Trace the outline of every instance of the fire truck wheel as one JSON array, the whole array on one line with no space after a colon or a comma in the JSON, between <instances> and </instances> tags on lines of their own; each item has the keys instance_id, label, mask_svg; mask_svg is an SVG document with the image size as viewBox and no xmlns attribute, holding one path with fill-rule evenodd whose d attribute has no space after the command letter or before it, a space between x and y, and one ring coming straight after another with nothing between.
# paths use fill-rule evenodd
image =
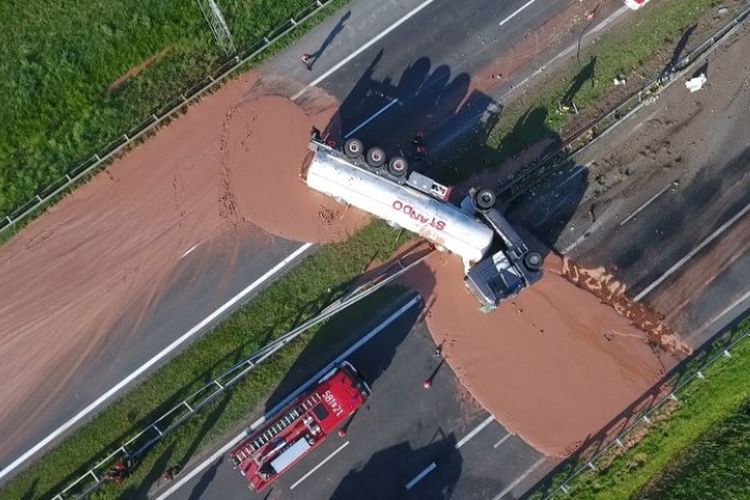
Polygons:
<instances>
[{"instance_id":1,"label":"fire truck wheel","mask_svg":"<svg viewBox=\"0 0 750 500\"><path fill-rule=\"evenodd\" d=\"M364 145L360 140L352 138L348 140L344 143L344 153L349 157L353 159L359 158L362 154L364 150Z\"/></svg>"},{"instance_id":2,"label":"fire truck wheel","mask_svg":"<svg viewBox=\"0 0 750 500\"><path fill-rule=\"evenodd\" d=\"M386 157L385 153L382 149L377 147L373 147L368 150L366 156L366 160L367 164L374 168L379 168L385 163Z\"/></svg>"},{"instance_id":3,"label":"fire truck wheel","mask_svg":"<svg viewBox=\"0 0 750 500\"><path fill-rule=\"evenodd\" d=\"M389 161L388 168L389 173L395 176L402 176L406 175L408 168L408 164L406 160L399 156L395 156Z\"/></svg>"},{"instance_id":4,"label":"fire truck wheel","mask_svg":"<svg viewBox=\"0 0 750 500\"><path fill-rule=\"evenodd\" d=\"M475 198L475 203L477 207L482 210L487 210L491 208L495 205L496 200L496 196L491 190L487 189L482 189L476 193Z\"/></svg>"},{"instance_id":5,"label":"fire truck wheel","mask_svg":"<svg viewBox=\"0 0 750 500\"><path fill-rule=\"evenodd\" d=\"M537 252L532 251L527 253L524 257L524 265L531 270L537 271L541 269L543 263L543 259L541 255Z\"/></svg>"}]
</instances>

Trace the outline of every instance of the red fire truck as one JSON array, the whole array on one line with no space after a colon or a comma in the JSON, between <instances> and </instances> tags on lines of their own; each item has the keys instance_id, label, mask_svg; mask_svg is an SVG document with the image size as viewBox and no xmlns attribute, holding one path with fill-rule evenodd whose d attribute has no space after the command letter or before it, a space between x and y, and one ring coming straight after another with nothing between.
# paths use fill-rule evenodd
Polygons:
<instances>
[{"instance_id":1,"label":"red fire truck","mask_svg":"<svg viewBox=\"0 0 750 500\"><path fill-rule=\"evenodd\" d=\"M363 405L370 393L370 389L351 364L344 361L323 377L314 388L302 395L230 452L232 463L249 482L254 491L261 491L276 480L281 475L325 440L327 436Z\"/></svg>"}]
</instances>

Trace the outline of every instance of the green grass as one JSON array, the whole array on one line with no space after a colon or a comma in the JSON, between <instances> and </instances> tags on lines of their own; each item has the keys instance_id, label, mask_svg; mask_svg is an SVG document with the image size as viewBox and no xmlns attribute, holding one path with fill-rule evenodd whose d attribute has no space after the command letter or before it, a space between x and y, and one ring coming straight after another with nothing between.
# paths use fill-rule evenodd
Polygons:
<instances>
[{"instance_id":1,"label":"green grass","mask_svg":"<svg viewBox=\"0 0 750 500\"><path fill-rule=\"evenodd\" d=\"M749 445L746 436L724 451L717 448L722 439L726 440L749 425L747 410L750 398L750 341L746 339L732 350L732 359L723 359L705 371L706 380L697 379L680 392L678 405L669 416L653 416L652 420L658 421L640 441L621 456L614 458L607 467L597 461L598 472L586 471L568 484L569 494L559 493L557 498L594 499L610 500L638 498L645 495L649 498L668 498L665 492L681 483L681 490L673 490L671 498L740 498L720 494L709 485L735 475L735 484L726 486L725 492L736 491L731 488L744 488L745 497L749 496L747 475L743 481L738 479L742 467L746 471L750 465ZM750 319L738 327L745 332L750 331ZM642 493L651 482L655 482L647 495ZM709 452L720 458L715 462L711 461ZM718 493L699 495L700 491L715 491ZM689 482L685 478L692 474ZM558 477L564 478L565 472Z\"/></svg>"},{"instance_id":2,"label":"green grass","mask_svg":"<svg viewBox=\"0 0 750 500\"><path fill-rule=\"evenodd\" d=\"M150 378L99 414L88 424L67 439L30 468L11 481L0 493L0 498L20 498L31 491L34 498L55 493L114 446L232 365L302 320L312 316L330 301L331 291L360 274L373 259L387 259L406 238L382 223L372 223L345 243L324 247L260 295L250 304L234 314L159 370ZM176 432L140 464L138 471L126 486L144 488L163 473L159 460L166 449L174 459L185 460L201 446L244 422L275 388L314 336L312 331L267 362L235 388L229 396L217 402ZM392 299L395 292L391 290L348 316L335 319L325 327L325 352L329 355L340 350L340 343L356 330L350 326L363 323L356 318L373 318L383 302Z\"/></svg>"},{"instance_id":3,"label":"green grass","mask_svg":"<svg viewBox=\"0 0 750 500\"><path fill-rule=\"evenodd\" d=\"M670 464L664 472L638 496L645 499L682 499L680 500L715 498L750 498L750 401L746 401L743 407L736 413L723 422L719 427L708 432L703 436L674 463Z\"/></svg>"},{"instance_id":4,"label":"green grass","mask_svg":"<svg viewBox=\"0 0 750 500\"><path fill-rule=\"evenodd\" d=\"M102 0L74 0L67 2L41 0L30 2L10 1L0 2L0 31L5 35L0 50L0 174L0 214L8 214L107 144L138 124L152 112L208 74L222 55L195 0L134 0L126 2L110 2ZM311 2L307 0L219 0L239 48L260 38ZM129 70L157 54L161 54L148 68L116 88L109 89L110 85Z\"/></svg>"},{"instance_id":5,"label":"green grass","mask_svg":"<svg viewBox=\"0 0 750 500\"><path fill-rule=\"evenodd\" d=\"M379 222L369 226L345 243L325 247L259 296L254 302L226 320L136 388L96 416L91 422L69 437L34 465L11 481L0 494L4 498L36 497L54 493L96 461L103 453L239 359L288 329L303 310L306 318L326 302L329 290L359 274L372 258L386 259L399 244L395 233ZM124 486L132 496L142 493L171 463L184 460L244 422L273 389L315 335L310 332L239 385L233 392L182 427L146 456L135 475ZM102 89L128 68L168 45L159 41L152 45L144 44L137 56L98 78L96 85L83 83L80 93L75 88L58 90L69 96L68 107L71 112L77 113L76 99L81 98L81 111L70 123L79 125L84 140L71 146L61 128L50 127L54 119L29 115L29 123L39 122L36 136L16 136L29 150L29 156L42 155L53 175L63 162L53 168L51 159L75 158L78 151L101 144L100 129L89 124L103 124L120 109L107 101L119 97L101 96ZM570 115L555 118L551 113L568 84L543 89L523 121L524 108L506 110L501 123L490 136L489 149L495 159L527 147L568 120ZM143 98L143 109L160 99L128 94L128 87L141 85L155 96L166 95L164 79L181 59L175 56L176 60L163 66L156 64L122 89L124 106ZM689 15L667 22L645 24L647 17L624 29L637 31L653 30L658 33L638 44L642 59L648 48L654 53L679 31L677 25L691 21ZM227 18L235 33L241 24L243 36L250 37L264 25L250 23L251 16L241 8L245 2L226 3ZM44 176L34 177L36 171L17 162L19 173L0 171L0 207L9 200L6 193L24 193L11 188L26 184L16 182L14 175L30 175L40 183ZM634 59L631 52L623 53L615 41L627 35L613 34L605 37L598 47L615 51L606 67L627 68L641 59ZM655 4L672 16L679 7L695 16L714 2L706 0L662 0ZM206 37L190 35L193 24L184 20L183 39L195 44L196 62L186 62L185 73L211 60L201 51L209 45ZM597 72L595 84L575 100L582 106L602 96L611 80ZM366 317L381 303L376 300L370 308L348 318ZM344 338L330 327L329 333L320 333L333 340ZM57 130L57 140L50 136L51 146L46 144L46 130ZM268 2L255 1L251 6L276 5ZM51 58L39 56L53 71ZM540 105L549 111L540 121ZM4 146L0 154L18 154ZM456 174L465 177L471 172L465 169ZM94 53L101 42L91 41ZM159 10L161 4L153 3L150 8ZM64 122L68 117L63 113L58 118ZM115 491L107 491L102 496L114 495ZM598 57L607 58L605 49ZM339 331L347 332L340 322ZM546 125L537 131L537 123ZM34 141L42 146L36 151Z\"/></svg>"}]
</instances>

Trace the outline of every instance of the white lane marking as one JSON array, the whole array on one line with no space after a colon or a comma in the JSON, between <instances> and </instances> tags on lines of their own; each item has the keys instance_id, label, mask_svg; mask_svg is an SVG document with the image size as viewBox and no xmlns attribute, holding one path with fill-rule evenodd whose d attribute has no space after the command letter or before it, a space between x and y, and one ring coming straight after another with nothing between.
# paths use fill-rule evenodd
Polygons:
<instances>
[{"instance_id":1,"label":"white lane marking","mask_svg":"<svg viewBox=\"0 0 750 500\"><path fill-rule=\"evenodd\" d=\"M483 421L479 424L463 438L455 444L455 449L459 449L488 425L495 420L494 416L490 415Z\"/></svg>"},{"instance_id":2,"label":"white lane marking","mask_svg":"<svg viewBox=\"0 0 750 500\"><path fill-rule=\"evenodd\" d=\"M693 257L714 240L733 225L750 210L750 203L718 228L690 252L676 263L657 279L637 295L633 300L639 301L647 295L674 273L678 270Z\"/></svg>"},{"instance_id":3,"label":"white lane marking","mask_svg":"<svg viewBox=\"0 0 750 500\"><path fill-rule=\"evenodd\" d=\"M253 291L311 247L312 243L305 243L296 250L201 321L110 389L58 428L0 471L0 479L6 476L63 433L92 412L126 386L160 361L171 352L175 350L191 337L197 333L246 296Z\"/></svg>"},{"instance_id":4,"label":"white lane marking","mask_svg":"<svg viewBox=\"0 0 750 500\"><path fill-rule=\"evenodd\" d=\"M309 471L297 481L290 486L290 490L292 490L330 460L351 442L347 441L339 447Z\"/></svg>"},{"instance_id":5,"label":"white lane marking","mask_svg":"<svg viewBox=\"0 0 750 500\"><path fill-rule=\"evenodd\" d=\"M332 369L336 365L348 357L366 343L385 329L393 322L421 300L419 295L400 308L352 346L341 354L333 361L319 371L307 381L268 412L254 422L244 431L233 438L220 449L182 477L156 499L159 500L165 499L194 477L210 466L241 441L251 434L271 417L280 411Z\"/></svg>"},{"instance_id":6,"label":"white lane marking","mask_svg":"<svg viewBox=\"0 0 750 500\"><path fill-rule=\"evenodd\" d=\"M182 254L178 260L180 260L188 255L193 251L199 246L199 243L196 243L196 244L192 246L186 251Z\"/></svg>"},{"instance_id":7,"label":"white lane marking","mask_svg":"<svg viewBox=\"0 0 750 500\"><path fill-rule=\"evenodd\" d=\"M499 23L499 26L502 26L511 20L528 7L536 1L534 0L529 0L522 6L507 17Z\"/></svg>"},{"instance_id":8,"label":"white lane marking","mask_svg":"<svg viewBox=\"0 0 750 500\"><path fill-rule=\"evenodd\" d=\"M492 500L498 500L511 491L522 481L530 474L540 466L547 459L544 455L521 475L518 477L496 496Z\"/></svg>"},{"instance_id":9,"label":"white lane marking","mask_svg":"<svg viewBox=\"0 0 750 500\"><path fill-rule=\"evenodd\" d=\"M406 484L405 489L408 490L412 489L415 485L436 468L436 464L437 463L433 462L418 474Z\"/></svg>"},{"instance_id":10,"label":"white lane marking","mask_svg":"<svg viewBox=\"0 0 750 500\"><path fill-rule=\"evenodd\" d=\"M699 334L703 332L734 309L739 305L749 299L750 299L750 289L747 292L737 299L735 300L718 314L704 324L696 333Z\"/></svg>"},{"instance_id":11,"label":"white lane marking","mask_svg":"<svg viewBox=\"0 0 750 500\"><path fill-rule=\"evenodd\" d=\"M393 99L388 104L371 116L361 123L356 127L345 135L344 138L347 139L375 119L380 115L386 111L391 107L400 101L397 99Z\"/></svg>"},{"instance_id":12,"label":"white lane marking","mask_svg":"<svg viewBox=\"0 0 750 500\"><path fill-rule=\"evenodd\" d=\"M360 47L320 76L307 85L290 99L296 100L306 92L310 87L314 87L323 81L350 61L356 57L383 38L426 7L435 1L433 0L425 0L420 4L401 18Z\"/></svg>"},{"instance_id":13,"label":"white lane marking","mask_svg":"<svg viewBox=\"0 0 750 500\"><path fill-rule=\"evenodd\" d=\"M508 439L512 436L514 435L510 432L506 434L506 435L493 445L493 449L495 449L497 448Z\"/></svg>"},{"instance_id":14,"label":"white lane marking","mask_svg":"<svg viewBox=\"0 0 750 500\"><path fill-rule=\"evenodd\" d=\"M635 217L648 206L659 197L666 192L673 186L671 182L669 185L657 193L645 202L637 209L625 219L619 223L620 227L624 225Z\"/></svg>"}]
</instances>

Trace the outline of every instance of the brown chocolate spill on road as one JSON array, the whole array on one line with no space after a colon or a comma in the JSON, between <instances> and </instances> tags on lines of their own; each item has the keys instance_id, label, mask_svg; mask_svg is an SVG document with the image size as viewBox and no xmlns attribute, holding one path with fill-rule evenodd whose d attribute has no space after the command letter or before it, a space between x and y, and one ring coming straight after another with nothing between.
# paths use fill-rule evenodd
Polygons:
<instances>
[{"instance_id":1,"label":"brown chocolate spill on road","mask_svg":"<svg viewBox=\"0 0 750 500\"><path fill-rule=\"evenodd\" d=\"M549 256L545 262L545 278L518 296L505 302L492 314L479 312L477 300L463 287L463 269L459 259L436 253L406 277L405 281L421 292L429 308L425 314L425 320L437 344L441 345L448 362L474 397L509 429L546 454L562 457L573 452L595 433L614 420L662 377L666 369L659 352L650 345L647 335L592 294L574 285L561 275L562 263L558 256ZM670 356L665 363L675 362Z\"/></svg>"},{"instance_id":2,"label":"brown chocolate spill on road","mask_svg":"<svg viewBox=\"0 0 750 500\"><path fill-rule=\"evenodd\" d=\"M606 304L614 308L617 313L629 319L641 331L647 333L651 342L669 353L683 356L691 354L692 349L680 339L679 335L670 328L664 321L663 317L643 303L634 301L625 294L627 286L619 281L602 267L590 269L579 266L566 257L563 257L561 274L572 283L592 293Z\"/></svg>"},{"instance_id":3,"label":"brown chocolate spill on road","mask_svg":"<svg viewBox=\"0 0 750 500\"><path fill-rule=\"evenodd\" d=\"M249 74L228 83L190 108L188 112L113 163L105 172L69 195L0 249L0 378L0 429L7 448L38 438L39 425L45 425L43 407L52 412L57 403L76 397L77 386L95 366L107 366L147 333L137 329L169 286L183 255L198 246L191 258L190 271L193 280L210 268L210 251L220 251L235 263L238 246L251 238L258 248L271 244L256 226L291 239L315 242L340 240L367 221L365 215L347 211L331 199L308 190L298 176L312 124L323 125L333 112L331 99L312 91L303 109L286 99L263 95L265 88L256 86L258 76ZM113 335L113 327L126 321L134 327ZM222 269L222 286L232 269ZM104 381L104 372L95 375Z\"/></svg>"}]
</instances>

